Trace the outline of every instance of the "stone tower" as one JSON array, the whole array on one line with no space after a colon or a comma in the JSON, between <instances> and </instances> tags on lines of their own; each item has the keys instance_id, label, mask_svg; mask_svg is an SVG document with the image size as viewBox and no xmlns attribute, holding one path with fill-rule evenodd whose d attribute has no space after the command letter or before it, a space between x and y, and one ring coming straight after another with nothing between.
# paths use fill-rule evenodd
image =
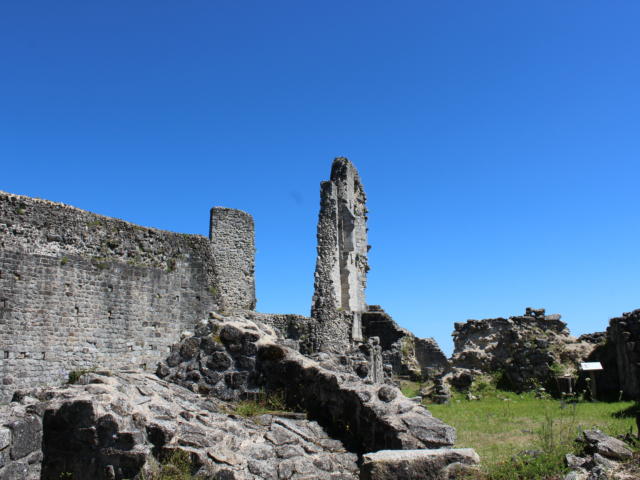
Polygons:
<instances>
[{"instance_id":1,"label":"stone tower","mask_svg":"<svg viewBox=\"0 0 640 480\"><path fill-rule=\"evenodd\" d=\"M222 311L229 312L235 310L254 310L256 305L255 290L255 253L254 222L252 216L245 212L239 210L221 207L213 207L210 213L210 232L209 236L215 268L216 282L215 292L218 302L218 308Z\"/></svg>"},{"instance_id":2,"label":"stone tower","mask_svg":"<svg viewBox=\"0 0 640 480\"><path fill-rule=\"evenodd\" d=\"M349 160L340 156L333 161L330 180L321 183L321 197L317 236L317 258L311 315L321 323L325 338L329 334L336 337L330 340L342 343L348 339L352 341L362 341L361 315L366 309L365 296L366 276L369 269L367 259L368 249L366 196L357 170Z\"/></svg>"}]
</instances>

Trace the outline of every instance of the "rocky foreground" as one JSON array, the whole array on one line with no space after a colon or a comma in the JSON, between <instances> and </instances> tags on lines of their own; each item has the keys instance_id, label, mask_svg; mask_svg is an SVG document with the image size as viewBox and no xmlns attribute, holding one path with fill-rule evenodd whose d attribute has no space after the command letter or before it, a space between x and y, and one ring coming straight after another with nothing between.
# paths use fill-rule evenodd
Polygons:
<instances>
[{"instance_id":1,"label":"rocky foreground","mask_svg":"<svg viewBox=\"0 0 640 480\"><path fill-rule=\"evenodd\" d=\"M377 480L396 478L452 479L480 460L472 449L450 449L455 439L455 429L432 417L425 408L405 398L395 387L363 381L356 375L332 371L278 343L269 327L241 318L216 318L201 322L196 332L187 336L158 369L158 375L141 372L94 372L81 374L76 385L20 392L0 413L0 480L20 478L54 480L62 478L108 480L156 478L177 459L197 478L221 479L338 479L359 478ZM244 418L233 413L233 400L259 395L274 390L307 415L273 414Z\"/></svg>"}]
</instances>

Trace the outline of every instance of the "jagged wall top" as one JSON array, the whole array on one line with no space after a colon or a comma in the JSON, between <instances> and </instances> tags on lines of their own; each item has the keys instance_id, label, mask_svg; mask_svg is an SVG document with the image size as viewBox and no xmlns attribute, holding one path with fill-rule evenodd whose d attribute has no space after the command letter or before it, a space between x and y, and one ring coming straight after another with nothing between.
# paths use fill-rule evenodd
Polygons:
<instances>
[{"instance_id":1,"label":"jagged wall top","mask_svg":"<svg viewBox=\"0 0 640 480\"><path fill-rule=\"evenodd\" d=\"M367 220L366 197L358 172L352 163L344 157L339 157L333 161L330 180L321 183L321 200L317 234L318 250L314 286L314 295L312 305L312 316L322 322L337 322L336 326L339 330L340 317L351 315L353 322L350 334L353 340L361 340L360 314L366 310L365 293L367 273L369 269L367 259L368 246L367 239Z\"/></svg>"}]
</instances>

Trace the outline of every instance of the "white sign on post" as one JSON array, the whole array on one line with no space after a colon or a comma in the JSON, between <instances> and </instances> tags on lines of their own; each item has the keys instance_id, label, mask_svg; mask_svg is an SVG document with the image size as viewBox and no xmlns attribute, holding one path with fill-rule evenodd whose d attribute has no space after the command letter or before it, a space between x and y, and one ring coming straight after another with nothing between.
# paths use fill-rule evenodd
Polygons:
<instances>
[{"instance_id":1,"label":"white sign on post","mask_svg":"<svg viewBox=\"0 0 640 480\"><path fill-rule=\"evenodd\" d=\"M585 362L580 364L580 369L583 371L594 371L603 370L603 368L600 362Z\"/></svg>"}]
</instances>

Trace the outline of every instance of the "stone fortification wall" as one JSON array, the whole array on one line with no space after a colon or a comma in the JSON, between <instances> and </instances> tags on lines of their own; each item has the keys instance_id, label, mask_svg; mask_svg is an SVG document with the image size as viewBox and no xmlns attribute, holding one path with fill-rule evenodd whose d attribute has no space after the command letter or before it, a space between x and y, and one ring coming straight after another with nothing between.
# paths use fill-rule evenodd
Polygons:
<instances>
[{"instance_id":1,"label":"stone fortification wall","mask_svg":"<svg viewBox=\"0 0 640 480\"><path fill-rule=\"evenodd\" d=\"M333 161L330 180L321 184L321 201L317 233L318 251L314 285L314 295L312 303L312 317L318 319L325 327L327 338L326 345L340 345L349 340L363 341L360 316L366 309L365 297L366 275L369 269L367 259L368 248L366 223L367 219L366 196L357 171L353 165L345 158L340 157ZM350 323L350 328L346 329L347 337L343 337L344 323Z\"/></svg>"},{"instance_id":2,"label":"stone fortification wall","mask_svg":"<svg viewBox=\"0 0 640 480\"><path fill-rule=\"evenodd\" d=\"M220 311L230 311L241 309L253 310L256 305L254 271L255 263L254 222L252 216L245 212L221 207L211 208L210 239L218 281L216 286L219 290Z\"/></svg>"},{"instance_id":3,"label":"stone fortification wall","mask_svg":"<svg viewBox=\"0 0 640 480\"><path fill-rule=\"evenodd\" d=\"M62 204L0 192L0 401L6 401L16 389L58 383L66 379L70 371L95 368L114 369L138 367L155 368L155 364L167 355L170 345L178 340L182 330L192 329L196 321L225 301L219 284L226 279L217 273L209 239L198 235L186 235L140 227L127 222L98 215Z\"/></svg>"}]
</instances>

